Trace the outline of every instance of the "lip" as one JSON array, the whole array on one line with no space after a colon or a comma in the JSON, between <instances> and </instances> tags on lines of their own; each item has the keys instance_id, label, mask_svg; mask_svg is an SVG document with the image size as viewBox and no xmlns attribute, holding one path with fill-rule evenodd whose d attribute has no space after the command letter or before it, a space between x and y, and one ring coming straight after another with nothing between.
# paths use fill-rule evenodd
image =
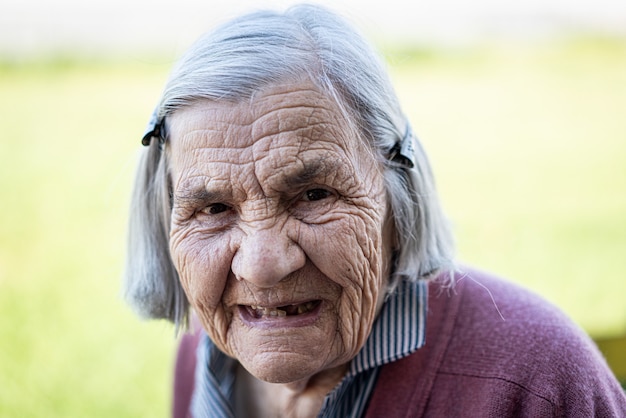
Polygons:
<instances>
[{"instance_id":1,"label":"lip","mask_svg":"<svg viewBox=\"0 0 626 418\"><path fill-rule=\"evenodd\" d=\"M249 311L247 307L251 305L238 305L237 308L239 316L244 324L251 327L266 328L264 329L275 328L304 327L313 324L320 318L324 301L320 301L311 311L302 314L276 317L268 317L264 316L260 318L254 317ZM292 303L288 303L287 305L292 305ZM276 308L278 305L272 307Z\"/></svg>"}]
</instances>

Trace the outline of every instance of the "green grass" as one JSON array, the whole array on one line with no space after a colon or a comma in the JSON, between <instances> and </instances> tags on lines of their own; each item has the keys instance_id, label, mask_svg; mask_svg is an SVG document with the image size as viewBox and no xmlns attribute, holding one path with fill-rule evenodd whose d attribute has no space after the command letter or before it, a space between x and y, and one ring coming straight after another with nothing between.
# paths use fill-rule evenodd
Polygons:
<instances>
[{"instance_id":1,"label":"green grass","mask_svg":"<svg viewBox=\"0 0 626 418\"><path fill-rule=\"evenodd\" d=\"M0 79L0 112L2 119L2 141L0 145L0 186L4 190L0 228L0 417L166 416L169 407L170 361L174 344L173 329L162 323L145 324L135 318L122 302L119 291L125 241L125 221L135 156L144 122L160 90L166 67L134 62L127 64L87 64L4 66Z\"/></svg>"},{"instance_id":2,"label":"green grass","mask_svg":"<svg viewBox=\"0 0 626 418\"><path fill-rule=\"evenodd\" d=\"M133 171L142 130L161 90L171 63L169 59L89 62L59 58L53 61L0 64L0 186L4 192L0 204L0 417L156 417L169 415L174 330L166 323L139 321L122 302L119 291L125 244L125 224ZM584 38L533 46L508 44L458 50L396 50L389 53L390 68L403 104L430 155L445 208L455 224L461 260L502 274L531 288L557 304L593 335L611 335L626 332L626 282L623 277L626 261L626 41Z\"/></svg>"}]
</instances>

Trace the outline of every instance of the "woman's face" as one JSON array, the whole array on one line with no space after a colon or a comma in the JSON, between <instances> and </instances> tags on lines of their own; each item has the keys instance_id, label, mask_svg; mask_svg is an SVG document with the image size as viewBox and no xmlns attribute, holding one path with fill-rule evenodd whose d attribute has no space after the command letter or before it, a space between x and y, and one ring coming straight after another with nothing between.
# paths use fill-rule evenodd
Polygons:
<instances>
[{"instance_id":1,"label":"woman's face","mask_svg":"<svg viewBox=\"0 0 626 418\"><path fill-rule=\"evenodd\" d=\"M176 112L170 119L169 161L173 192L170 244L171 255L188 298L209 336L222 351L235 358L253 375L268 382L281 383L294 382L346 364L354 357L365 342L382 301L389 257L388 232L385 227L386 203L381 167L363 142L349 127L335 103L307 80L275 85L258 93L251 99L236 103L202 101Z\"/></svg>"}]
</instances>

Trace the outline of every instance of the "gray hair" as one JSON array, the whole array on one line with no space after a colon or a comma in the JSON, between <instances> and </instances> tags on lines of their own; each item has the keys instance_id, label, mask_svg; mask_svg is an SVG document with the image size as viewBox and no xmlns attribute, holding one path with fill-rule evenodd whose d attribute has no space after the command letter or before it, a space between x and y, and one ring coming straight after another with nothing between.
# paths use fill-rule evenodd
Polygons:
<instances>
[{"instance_id":1,"label":"gray hair","mask_svg":"<svg viewBox=\"0 0 626 418\"><path fill-rule=\"evenodd\" d=\"M200 38L182 58L172 72L155 113L156 126L162 127L167 116L200 100L237 101L251 98L255 92L265 86L305 75L337 102L382 165L389 205L396 235L391 289L401 280L430 279L442 271L452 272L454 245L448 224L440 208L429 163L416 137L408 155L392 158L398 151L399 144L406 142L410 127L400 108L397 98L380 59L360 34L337 16L318 6L298 5L280 13L266 11L249 14L234 20ZM168 178L166 135L163 128L153 130L147 136L149 145L143 152L137 172L129 223L129 243L125 276L125 297L141 316L153 318L166 318L179 326L187 324L189 305L170 257L168 244L171 209L171 185Z\"/></svg>"}]
</instances>

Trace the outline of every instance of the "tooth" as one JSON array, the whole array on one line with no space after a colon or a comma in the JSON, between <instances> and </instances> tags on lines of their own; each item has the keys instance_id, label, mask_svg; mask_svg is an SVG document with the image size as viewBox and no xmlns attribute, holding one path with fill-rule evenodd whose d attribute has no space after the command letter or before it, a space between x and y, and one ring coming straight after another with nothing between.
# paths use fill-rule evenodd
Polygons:
<instances>
[{"instance_id":1,"label":"tooth","mask_svg":"<svg viewBox=\"0 0 626 418\"><path fill-rule=\"evenodd\" d=\"M266 308L259 306L250 305L250 309L253 311L255 316L259 318L264 317L282 317L287 316L287 312L283 310L272 308Z\"/></svg>"}]
</instances>

